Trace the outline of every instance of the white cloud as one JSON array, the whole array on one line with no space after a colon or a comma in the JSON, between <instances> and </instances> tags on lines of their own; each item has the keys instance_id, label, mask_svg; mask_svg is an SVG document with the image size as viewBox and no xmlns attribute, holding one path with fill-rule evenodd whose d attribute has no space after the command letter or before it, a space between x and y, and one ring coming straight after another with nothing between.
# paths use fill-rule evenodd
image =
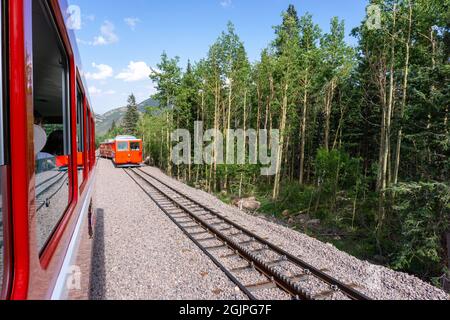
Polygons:
<instances>
[{"instance_id":1,"label":"white cloud","mask_svg":"<svg viewBox=\"0 0 450 320\"><path fill-rule=\"evenodd\" d=\"M221 6L225 8L228 7L230 7L232 4L232 0L222 0L220 3Z\"/></svg>"},{"instance_id":2,"label":"white cloud","mask_svg":"<svg viewBox=\"0 0 450 320\"><path fill-rule=\"evenodd\" d=\"M96 46L113 44L114 43L118 42L119 38L118 37L115 33L115 28L114 24L108 21L105 21L101 27L100 30L100 35L96 36L93 41L92 45Z\"/></svg>"},{"instance_id":3,"label":"white cloud","mask_svg":"<svg viewBox=\"0 0 450 320\"><path fill-rule=\"evenodd\" d=\"M86 72L86 77L87 79L98 80L103 80L113 76L113 68L108 65L104 64L100 64L92 63L92 67L93 67L98 70L97 71L93 73L88 72L87 74Z\"/></svg>"},{"instance_id":4,"label":"white cloud","mask_svg":"<svg viewBox=\"0 0 450 320\"><path fill-rule=\"evenodd\" d=\"M82 14L81 8L79 6L75 5L71 5L67 8L66 12L67 18L66 17L66 22L68 29L73 30L81 30L84 25L88 22L93 22L95 19L95 15L89 14L91 15L88 15Z\"/></svg>"},{"instance_id":5,"label":"white cloud","mask_svg":"<svg viewBox=\"0 0 450 320\"><path fill-rule=\"evenodd\" d=\"M131 82L144 80L149 79L149 77L151 73L151 69L146 63L141 61L137 62L131 61L126 69L122 72L116 76L116 79L120 79L125 81L126 82Z\"/></svg>"},{"instance_id":6,"label":"white cloud","mask_svg":"<svg viewBox=\"0 0 450 320\"><path fill-rule=\"evenodd\" d=\"M111 95L115 94L116 92L114 90L110 90L104 91L103 90L98 88L94 86L92 86L88 88L90 95L94 96Z\"/></svg>"},{"instance_id":7,"label":"white cloud","mask_svg":"<svg viewBox=\"0 0 450 320\"><path fill-rule=\"evenodd\" d=\"M125 23L134 31L138 23L139 23L142 21L138 18L128 17L124 19Z\"/></svg>"},{"instance_id":8,"label":"white cloud","mask_svg":"<svg viewBox=\"0 0 450 320\"><path fill-rule=\"evenodd\" d=\"M89 93L94 96L95 95L99 95L102 91L102 90L95 87L96 86L92 86L88 88Z\"/></svg>"}]
</instances>

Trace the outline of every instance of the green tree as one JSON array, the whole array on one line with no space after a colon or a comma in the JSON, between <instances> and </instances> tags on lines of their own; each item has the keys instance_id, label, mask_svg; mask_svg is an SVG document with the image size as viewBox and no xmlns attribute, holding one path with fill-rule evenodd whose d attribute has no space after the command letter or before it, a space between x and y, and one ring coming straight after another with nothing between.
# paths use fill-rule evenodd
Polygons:
<instances>
[{"instance_id":1,"label":"green tree","mask_svg":"<svg viewBox=\"0 0 450 320\"><path fill-rule=\"evenodd\" d=\"M140 116L139 113L136 102L136 98L135 98L134 94L131 94L128 99L127 110L124 120L124 129L125 133L131 135L135 135L136 133L137 124Z\"/></svg>"},{"instance_id":2,"label":"green tree","mask_svg":"<svg viewBox=\"0 0 450 320\"><path fill-rule=\"evenodd\" d=\"M179 57L177 57L170 59L164 51L161 57L161 61L157 66L158 70L153 70L150 77L156 85L157 93L152 97L159 102L161 110L166 114L166 127L165 129L166 145L165 149L168 150L168 155L166 163L166 167L169 175L173 175L172 168L172 150L171 133L174 128L174 112L176 99L181 81L181 69L178 65L179 61Z\"/></svg>"}]
</instances>

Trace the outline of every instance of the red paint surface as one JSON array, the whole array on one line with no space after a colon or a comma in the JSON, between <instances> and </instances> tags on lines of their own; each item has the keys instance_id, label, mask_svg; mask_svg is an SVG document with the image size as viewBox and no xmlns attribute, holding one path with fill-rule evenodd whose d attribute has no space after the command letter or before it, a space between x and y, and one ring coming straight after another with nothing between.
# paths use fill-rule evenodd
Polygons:
<instances>
[{"instance_id":1,"label":"red paint surface","mask_svg":"<svg viewBox=\"0 0 450 320\"><path fill-rule=\"evenodd\" d=\"M12 272L7 272L7 282L11 283L10 299L48 299L51 295L60 271L82 207L81 199L85 198L85 194L79 194L77 176L77 166L79 162L88 163L88 158L93 157L93 147L78 155L76 141L76 121L71 122L72 140L72 150L70 158L60 159L69 169L69 183L70 205L43 252L39 253L36 237L34 151L33 138L33 83L32 48L32 0L12 0L8 2L9 40L9 70L10 129L14 134L10 135L11 156L9 193L10 197L10 223L7 223L10 229L6 230L9 241L5 246L11 246L11 252L7 251L7 257L15 257L8 266ZM74 34L66 30L64 21L67 5L65 1L50 0L50 6L69 59L70 79L70 97L71 119L76 119L76 70L81 68ZM91 170L94 166L86 166L85 170L86 184L91 183ZM95 122L92 118L84 121ZM86 98L84 106L89 106ZM83 89L85 82L81 79ZM89 110L89 116L94 113Z\"/></svg>"}]
</instances>

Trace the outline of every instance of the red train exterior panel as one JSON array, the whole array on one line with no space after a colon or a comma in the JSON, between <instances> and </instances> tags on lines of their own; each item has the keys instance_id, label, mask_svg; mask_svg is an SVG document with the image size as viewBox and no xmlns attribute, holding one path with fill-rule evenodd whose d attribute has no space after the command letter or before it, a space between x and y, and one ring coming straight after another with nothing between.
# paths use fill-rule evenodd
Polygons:
<instances>
[{"instance_id":1,"label":"red train exterior panel","mask_svg":"<svg viewBox=\"0 0 450 320\"><path fill-rule=\"evenodd\" d=\"M9 162L2 170L8 178L3 187L5 200L3 205L11 218L5 220L5 266L0 272L4 272L4 285L0 288L1 298L12 299L60 299L68 296L68 290L64 286L68 268L79 257L80 239L90 239L86 235L88 230L79 226L91 225L89 208L94 177L95 161L94 145L95 141L95 124L91 107L84 89L83 118L84 125L83 136L85 148L83 152L78 153L76 137L77 125L73 120L69 126L71 141L70 157L60 156L56 157L57 167L65 167L68 175L68 206L42 251L37 242L37 216L35 160L33 127L35 119L33 115L33 51L32 0L5 0L8 25L8 64L3 72L9 86L9 110L8 129L15 134L10 136L8 143L10 157ZM65 22L68 18L67 5L65 1L50 0L45 2L49 9L68 58L70 119L76 119L76 96L77 70L82 70L77 50L75 35L66 28ZM84 166L84 188L78 188L77 166ZM82 88L86 87L84 80L80 78Z\"/></svg>"}]
</instances>

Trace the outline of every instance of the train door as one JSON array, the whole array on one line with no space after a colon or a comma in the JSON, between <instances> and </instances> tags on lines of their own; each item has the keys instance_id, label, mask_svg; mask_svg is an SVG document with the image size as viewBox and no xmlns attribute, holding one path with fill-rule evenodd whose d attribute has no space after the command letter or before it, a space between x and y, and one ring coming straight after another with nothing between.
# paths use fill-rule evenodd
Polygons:
<instances>
[{"instance_id":1,"label":"train door","mask_svg":"<svg viewBox=\"0 0 450 320\"><path fill-rule=\"evenodd\" d=\"M131 158L129 146L129 141L123 141L119 140L115 142L117 143L116 144L115 163L119 165L128 163L130 156Z\"/></svg>"},{"instance_id":2,"label":"train door","mask_svg":"<svg viewBox=\"0 0 450 320\"><path fill-rule=\"evenodd\" d=\"M0 33L0 50L1 54L0 65L0 300L8 298L10 284L11 256L11 245L9 227L10 216L9 215L9 196L8 187L9 183L8 174L8 139L8 113L7 107L8 103L7 94L8 90L7 83L4 78L7 74L5 66L7 65L7 55L5 51L8 47L4 42L4 32L6 32L3 22L5 18L4 14L6 14L5 5L4 1L0 1L1 8L0 21L1 30Z\"/></svg>"},{"instance_id":3,"label":"train door","mask_svg":"<svg viewBox=\"0 0 450 320\"><path fill-rule=\"evenodd\" d=\"M138 164L142 163L142 156L143 158L142 151L142 141L131 141L130 144L130 158L128 163Z\"/></svg>"}]
</instances>

